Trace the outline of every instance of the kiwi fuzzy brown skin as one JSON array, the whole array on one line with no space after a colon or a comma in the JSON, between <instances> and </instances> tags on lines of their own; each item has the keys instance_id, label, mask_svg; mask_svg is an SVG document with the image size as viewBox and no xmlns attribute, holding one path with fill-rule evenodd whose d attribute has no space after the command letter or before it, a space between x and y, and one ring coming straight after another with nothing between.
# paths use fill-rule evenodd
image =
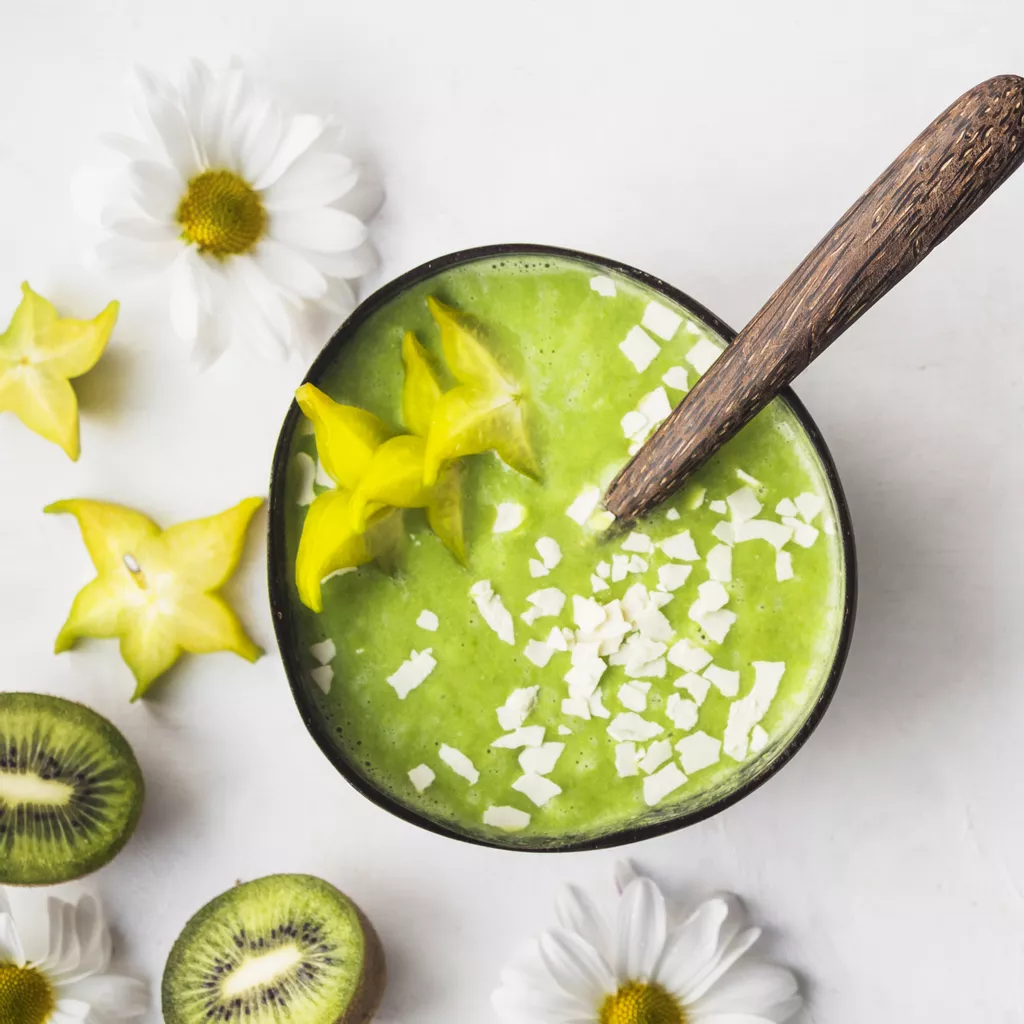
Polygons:
<instances>
[{"instance_id":1,"label":"kiwi fuzzy brown skin","mask_svg":"<svg viewBox=\"0 0 1024 1024\"><path fill-rule=\"evenodd\" d=\"M360 981L347 1010L337 1024L367 1024L378 1011L386 989L387 981L387 967L383 946L375 929L360 907L353 902L353 906L355 910L362 929L364 941L364 963Z\"/></svg>"},{"instance_id":2,"label":"kiwi fuzzy brown skin","mask_svg":"<svg viewBox=\"0 0 1024 1024\"><path fill-rule=\"evenodd\" d=\"M79 726L104 746L114 762L91 781L103 790L113 786L130 794L128 812L120 823L118 833L105 844L59 862L45 856L43 851L28 865L11 855L10 850L18 841L17 835L11 836L10 830L19 828L19 814L11 815L0 800L0 884L28 887L48 886L76 880L90 874L109 863L124 847L133 835L141 815L145 793L145 784L138 762L128 741L111 722L84 704L49 695L26 692L0 692L0 763L13 747L5 746L11 741L5 734L5 722L12 717L38 713L42 721L49 715L63 727ZM58 781L66 781L58 774L53 776ZM68 785L77 781L68 778Z\"/></svg>"}]
</instances>

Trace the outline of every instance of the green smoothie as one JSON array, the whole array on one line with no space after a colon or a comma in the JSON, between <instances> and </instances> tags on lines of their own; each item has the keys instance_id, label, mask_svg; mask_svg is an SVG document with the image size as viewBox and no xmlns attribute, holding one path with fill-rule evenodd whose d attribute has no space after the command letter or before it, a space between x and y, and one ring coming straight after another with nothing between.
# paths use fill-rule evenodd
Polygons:
<instances>
[{"instance_id":1,"label":"green smoothie","mask_svg":"<svg viewBox=\"0 0 1024 1024\"><path fill-rule=\"evenodd\" d=\"M554 846L656 821L707 805L762 771L802 726L827 680L839 644L844 598L844 558L835 503L818 457L797 417L782 400L774 402L635 532L604 543L597 496L724 346L712 329L663 295L628 277L575 260L533 255L484 259L440 272L374 311L316 383L330 398L371 411L398 433L402 426L402 335L412 330L437 367L443 388L451 388L428 296L469 315L485 327L488 350L522 389L525 423L541 477L534 481L486 453L460 459L467 561L461 565L430 529L422 510L404 510L399 554L326 579L320 615L303 606L288 580L309 696L348 763L395 801L460 832L507 843ZM319 468L313 432L300 428L293 437L284 494L286 551L292 569L309 501L332 483Z\"/></svg>"}]
</instances>

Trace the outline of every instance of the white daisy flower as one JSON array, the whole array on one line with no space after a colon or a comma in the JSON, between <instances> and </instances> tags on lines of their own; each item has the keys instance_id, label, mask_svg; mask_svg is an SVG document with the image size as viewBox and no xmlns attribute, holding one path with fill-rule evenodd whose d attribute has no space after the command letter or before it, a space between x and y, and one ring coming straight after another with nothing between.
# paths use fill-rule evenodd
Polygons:
<instances>
[{"instance_id":1,"label":"white daisy flower","mask_svg":"<svg viewBox=\"0 0 1024 1024\"><path fill-rule=\"evenodd\" d=\"M5 1024L100 1024L138 1019L145 1013L149 1002L146 985L135 979L107 973L111 958L111 938L98 901L90 896L82 896L75 905L34 891L19 891L18 900L47 918L45 930L38 927L43 922L23 920L25 927L19 931L6 891L0 886L0 1023ZM43 932L33 944L27 930Z\"/></svg>"},{"instance_id":2,"label":"white daisy flower","mask_svg":"<svg viewBox=\"0 0 1024 1024\"><path fill-rule=\"evenodd\" d=\"M356 301L348 280L361 276L374 265L366 225L351 208L359 202L359 170L350 158L339 153L340 131L325 118L308 114L290 115L237 65L216 73L193 59L179 89L147 71L137 70L132 86L144 140L108 135L102 138L123 161L113 174L96 169L75 181L80 207L109 233L95 251L102 268L129 274L166 273L169 278L171 323L176 333L194 348L198 362L209 366L233 340L280 359L303 340L303 317L311 308L324 307L345 316Z\"/></svg>"},{"instance_id":3,"label":"white daisy flower","mask_svg":"<svg viewBox=\"0 0 1024 1024\"><path fill-rule=\"evenodd\" d=\"M735 897L719 896L705 901L680 923L670 923L664 897L657 884L620 865L620 897L614 922L609 923L587 894L569 887L556 904L559 926L543 933L521 960L502 972L502 987L493 994L493 1003L501 1018L511 1024L777 1024L790 1018L802 1004L792 972L746 955L762 933L757 927L746 927L745 916Z\"/></svg>"}]
</instances>

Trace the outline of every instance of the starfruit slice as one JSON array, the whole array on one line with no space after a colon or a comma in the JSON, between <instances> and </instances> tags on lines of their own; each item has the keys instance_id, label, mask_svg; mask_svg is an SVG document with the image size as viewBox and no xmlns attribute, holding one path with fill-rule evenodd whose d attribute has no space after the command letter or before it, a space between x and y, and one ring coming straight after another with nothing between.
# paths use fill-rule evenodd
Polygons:
<instances>
[{"instance_id":1,"label":"starfruit slice","mask_svg":"<svg viewBox=\"0 0 1024 1024\"><path fill-rule=\"evenodd\" d=\"M133 701L144 696L154 681L176 662L183 652L201 654L227 650L253 662L263 653L248 637L239 619L218 591L228 581L241 559L247 528L262 499L253 497L218 515L180 524L163 531L149 518L133 510L113 504L77 499L56 502L45 509L46 513L69 513L75 517L98 576L78 593L54 647L57 654L69 649L81 638L119 638L121 655L137 680Z\"/></svg>"},{"instance_id":2,"label":"starfruit slice","mask_svg":"<svg viewBox=\"0 0 1024 1024\"><path fill-rule=\"evenodd\" d=\"M412 435L401 435L385 442L375 452L365 473L352 495L351 512L353 528L358 532L363 531L370 515L379 507L385 505L397 508L425 508L430 502L430 488L424 484L424 457L427 445L423 438Z\"/></svg>"},{"instance_id":3,"label":"starfruit slice","mask_svg":"<svg viewBox=\"0 0 1024 1024\"><path fill-rule=\"evenodd\" d=\"M436 483L431 489L426 512L428 523L431 529L459 561L464 564L466 560L466 549L464 536L460 470L459 463L451 463L442 470Z\"/></svg>"},{"instance_id":4,"label":"starfruit slice","mask_svg":"<svg viewBox=\"0 0 1024 1024\"><path fill-rule=\"evenodd\" d=\"M410 432L420 437L427 436L436 404L442 393L425 351L411 331L403 337L402 353L405 372L402 396L402 407L403 421Z\"/></svg>"},{"instance_id":5,"label":"starfruit slice","mask_svg":"<svg viewBox=\"0 0 1024 1024\"><path fill-rule=\"evenodd\" d=\"M456 380L482 391L515 391L515 382L507 375L482 342L478 330L470 319L457 310L431 296L427 298L428 308L440 331L442 347L446 362Z\"/></svg>"},{"instance_id":6,"label":"starfruit slice","mask_svg":"<svg viewBox=\"0 0 1024 1024\"><path fill-rule=\"evenodd\" d=\"M311 384L304 384L296 392L296 400L301 410L313 424L318 455L328 475L341 487L349 491L354 490L365 473L376 450L390 435L390 431L379 418L363 409L338 403Z\"/></svg>"},{"instance_id":7,"label":"starfruit slice","mask_svg":"<svg viewBox=\"0 0 1024 1024\"><path fill-rule=\"evenodd\" d=\"M78 402L70 381L91 369L101 357L117 319L119 304L113 301L96 317L89 321L59 317L54 306L23 283L23 297L6 332L0 335L0 411L13 411L30 430L61 447L72 460L77 460L80 452Z\"/></svg>"},{"instance_id":8,"label":"starfruit slice","mask_svg":"<svg viewBox=\"0 0 1024 1024\"><path fill-rule=\"evenodd\" d=\"M337 570L365 565L372 557L364 535L353 530L351 513L351 492L339 488L322 493L311 504L304 522L296 559L296 584L301 602L318 614L323 608L321 585L323 579Z\"/></svg>"}]
</instances>

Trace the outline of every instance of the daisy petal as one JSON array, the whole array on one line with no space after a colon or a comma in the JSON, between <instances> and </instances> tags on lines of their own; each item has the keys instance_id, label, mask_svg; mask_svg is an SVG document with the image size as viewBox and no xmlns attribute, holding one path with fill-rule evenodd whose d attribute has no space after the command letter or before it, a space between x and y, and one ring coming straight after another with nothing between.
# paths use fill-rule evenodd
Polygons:
<instances>
[{"instance_id":1,"label":"daisy petal","mask_svg":"<svg viewBox=\"0 0 1024 1024\"><path fill-rule=\"evenodd\" d=\"M316 210L299 210L282 212L275 215L270 225L270 234L280 242L316 252L330 252L353 249L365 242L368 234L366 226L353 215L340 210L329 208L323 208Z\"/></svg>"},{"instance_id":2,"label":"daisy petal","mask_svg":"<svg viewBox=\"0 0 1024 1024\"><path fill-rule=\"evenodd\" d=\"M183 110L191 134L196 140L200 137L203 100L211 87L212 76L208 67L201 61L193 57L188 63L184 73L180 92Z\"/></svg>"},{"instance_id":3,"label":"daisy petal","mask_svg":"<svg viewBox=\"0 0 1024 1024\"><path fill-rule=\"evenodd\" d=\"M23 967L26 962L23 947L12 916L8 910L4 909L6 905L6 899L0 905L0 961L10 962Z\"/></svg>"},{"instance_id":4,"label":"daisy petal","mask_svg":"<svg viewBox=\"0 0 1024 1024\"><path fill-rule=\"evenodd\" d=\"M98 243L95 250L97 261L101 268L108 272L130 276L142 276L166 270L180 253L181 248L178 243L145 243L121 237L111 237Z\"/></svg>"},{"instance_id":5,"label":"daisy petal","mask_svg":"<svg viewBox=\"0 0 1024 1024\"><path fill-rule=\"evenodd\" d=\"M657 978L677 996L688 991L693 984L712 964L719 950L719 938L730 911L730 904L723 898L715 898L702 903L691 916L669 936L664 953L657 969Z\"/></svg>"},{"instance_id":6,"label":"daisy petal","mask_svg":"<svg viewBox=\"0 0 1024 1024\"><path fill-rule=\"evenodd\" d=\"M50 944L48 953L40 968L57 981L73 977L79 972L82 955L82 948L77 928L77 906L52 897L48 901L48 912L50 923Z\"/></svg>"},{"instance_id":7,"label":"daisy petal","mask_svg":"<svg viewBox=\"0 0 1024 1024\"><path fill-rule=\"evenodd\" d=\"M231 332L227 326L220 325L215 317L204 312L200 317L200 324L195 343L191 352L191 360L196 370L202 372L212 366L225 352L231 340Z\"/></svg>"},{"instance_id":8,"label":"daisy petal","mask_svg":"<svg viewBox=\"0 0 1024 1024\"><path fill-rule=\"evenodd\" d=\"M294 250L270 239L263 239L255 254L255 260L268 279L280 288L294 293L304 299L317 299L323 296L327 290L328 284L323 274L311 263Z\"/></svg>"},{"instance_id":9,"label":"daisy petal","mask_svg":"<svg viewBox=\"0 0 1024 1024\"><path fill-rule=\"evenodd\" d=\"M171 163L184 180L191 178L199 169L198 157L193 145L192 137L185 115L176 104L162 98L153 98L148 105L149 116L153 126Z\"/></svg>"},{"instance_id":10,"label":"daisy petal","mask_svg":"<svg viewBox=\"0 0 1024 1024\"><path fill-rule=\"evenodd\" d=\"M279 361L284 358L285 351L282 339L276 335L258 307L246 281L246 271L242 261L238 260L229 265L230 271L226 274L220 299L217 318L217 330L230 329L235 340L246 347L256 350L266 358ZM262 301L268 301L265 295Z\"/></svg>"},{"instance_id":11,"label":"daisy petal","mask_svg":"<svg viewBox=\"0 0 1024 1024\"><path fill-rule=\"evenodd\" d=\"M353 188L359 177L359 171L350 159L342 155L312 152L306 154L295 162L284 174L267 189L263 197L267 208L272 211L306 207L317 207L329 204L341 198Z\"/></svg>"},{"instance_id":12,"label":"daisy petal","mask_svg":"<svg viewBox=\"0 0 1024 1024\"><path fill-rule=\"evenodd\" d=\"M379 264L379 256L370 242L365 243L347 252L321 253L303 251L302 254L323 273L329 276L350 279L359 278L376 269Z\"/></svg>"},{"instance_id":13,"label":"daisy petal","mask_svg":"<svg viewBox=\"0 0 1024 1024\"><path fill-rule=\"evenodd\" d=\"M684 998L685 1003L695 1002L717 982L754 944L761 935L761 928L750 928L741 932L722 950L720 955L701 977L697 978Z\"/></svg>"},{"instance_id":14,"label":"daisy petal","mask_svg":"<svg viewBox=\"0 0 1024 1024\"><path fill-rule=\"evenodd\" d=\"M616 862L614 870L615 883L620 895L638 876L633 864L627 859Z\"/></svg>"},{"instance_id":15,"label":"daisy petal","mask_svg":"<svg viewBox=\"0 0 1024 1024\"><path fill-rule=\"evenodd\" d=\"M272 159L253 182L253 187L260 191L267 188L279 179L316 141L324 131L325 123L322 118L312 115L298 115L289 119L279 145Z\"/></svg>"},{"instance_id":16,"label":"daisy petal","mask_svg":"<svg viewBox=\"0 0 1024 1024\"><path fill-rule=\"evenodd\" d=\"M194 342L198 332L200 304L199 284L194 263L201 258L191 250L186 248L181 253L171 268L170 275L170 321L175 332L183 341Z\"/></svg>"},{"instance_id":17,"label":"daisy petal","mask_svg":"<svg viewBox=\"0 0 1024 1024\"><path fill-rule=\"evenodd\" d=\"M224 166L230 155L228 142L240 112L245 110L250 91L247 79L240 69L235 68L216 76L206 96L201 114L201 129L198 137L202 142L206 166Z\"/></svg>"},{"instance_id":18,"label":"daisy petal","mask_svg":"<svg viewBox=\"0 0 1024 1024\"><path fill-rule=\"evenodd\" d=\"M171 168L153 161L134 161L127 166L127 171L135 199L144 212L156 220L166 223L173 223L178 205L185 190L184 180Z\"/></svg>"},{"instance_id":19,"label":"daisy petal","mask_svg":"<svg viewBox=\"0 0 1024 1024\"><path fill-rule=\"evenodd\" d=\"M501 1017L510 1021L525 1021L531 1024L550 1021L554 1024L561 1024L565 1021L588 1018L587 1008L576 999L557 987L550 975L545 974L540 982L534 976L506 970L502 972L503 986L492 993L492 1002Z\"/></svg>"},{"instance_id":20,"label":"daisy petal","mask_svg":"<svg viewBox=\"0 0 1024 1024\"><path fill-rule=\"evenodd\" d=\"M76 927L81 948L80 962L77 980L105 972L109 966L112 955L112 940L101 905L93 896L87 895L79 900L76 912Z\"/></svg>"},{"instance_id":21,"label":"daisy petal","mask_svg":"<svg viewBox=\"0 0 1024 1024\"><path fill-rule=\"evenodd\" d=\"M52 1022L65 1021L69 1024L78 1024L82 1022L90 1023L90 1005L86 1002L77 999L67 998L61 998L57 1001L54 1014L48 1024Z\"/></svg>"},{"instance_id":22,"label":"daisy petal","mask_svg":"<svg viewBox=\"0 0 1024 1024\"><path fill-rule=\"evenodd\" d=\"M325 308L342 317L347 317L355 307L356 303L355 293L351 285L345 280L336 279L330 282L328 292L322 297L320 304Z\"/></svg>"},{"instance_id":23,"label":"daisy petal","mask_svg":"<svg viewBox=\"0 0 1024 1024\"><path fill-rule=\"evenodd\" d=\"M585 1006L598 1007L607 994L615 991L617 987L611 972L595 949L576 934L557 927L543 934L540 940L540 950L542 959L551 976L562 990L581 1001Z\"/></svg>"},{"instance_id":24,"label":"daisy petal","mask_svg":"<svg viewBox=\"0 0 1024 1024\"><path fill-rule=\"evenodd\" d=\"M180 228L167 223L161 222L144 217L123 215L104 217L104 224L109 230L120 236L146 242L174 242L180 237Z\"/></svg>"},{"instance_id":25,"label":"daisy petal","mask_svg":"<svg viewBox=\"0 0 1024 1024\"><path fill-rule=\"evenodd\" d=\"M649 878L637 878L626 887L620 900L617 920L615 966L619 984L632 980L646 981L652 976L665 947L666 929L666 910L664 898L658 886Z\"/></svg>"},{"instance_id":26,"label":"daisy petal","mask_svg":"<svg viewBox=\"0 0 1024 1024\"><path fill-rule=\"evenodd\" d=\"M568 886L559 893L556 902L556 915L559 923L562 927L579 935L595 949L607 963L611 962L609 934L607 924L591 898L585 893L574 887Z\"/></svg>"},{"instance_id":27,"label":"daisy petal","mask_svg":"<svg viewBox=\"0 0 1024 1024\"><path fill-rule=\"evenodd\" d=\"M148 146L134 138L117 132L106 132L99 135L99 142L109 149L132 160L148 160L153 158Z\"/></svg>"},{"instance_id":28,"label":"daisy petal","mask_svg":"<svg viewBox=\"0 0 1024 1024\"><path fill-rule=\"evenodd\" d=\"M284 127L284 119L278 107L268 99L260 98L251 105L244 136L239 142L238 159L244 175L249 182L256 180L272 159L278 147Z\"/></svg>"},{"instance_id":29,"label":"daisy petal","mask_svg":"<svg viewBox=\"0 0 1024 1024\"><path fill-rule=\"evenodd\" d=\"M293 312L287 308L281 293L267 278L255 261L241 259L234 262L235 281L241 284L248 294L251 308L266 325L275 339L279 358L285 358L295 329L295 317Z\"/></svg>"},{"instance_id":30,"label":"daisy petal","mask_svg":"<svg viewBox=\"0 0 1024 1024\"><path fill-rule=\"evenodd\" d=\"M128 1020L142 1015L149 1008L149 995L147 986L137 979L115 975L100 975L75 982L63 989L61 994L75 1000L81 1000L98 1017L108 1020Z\"/></svg>"},{"instance_id":31,"label":"daisy petal","mask_svg":"<svg viewBox=\"0 0 1024 1024\"><path fill-rule=\"evenodd\" d=\"M782 967L757 960L740 962L719 980L704 996L691 1005L696 1015L700 1017L722 1014L752 1014L773 1022L783 1021L794 1012L793 1004L800 1005L797 982L792 972Z\"/></svg>"}]
</instances>

